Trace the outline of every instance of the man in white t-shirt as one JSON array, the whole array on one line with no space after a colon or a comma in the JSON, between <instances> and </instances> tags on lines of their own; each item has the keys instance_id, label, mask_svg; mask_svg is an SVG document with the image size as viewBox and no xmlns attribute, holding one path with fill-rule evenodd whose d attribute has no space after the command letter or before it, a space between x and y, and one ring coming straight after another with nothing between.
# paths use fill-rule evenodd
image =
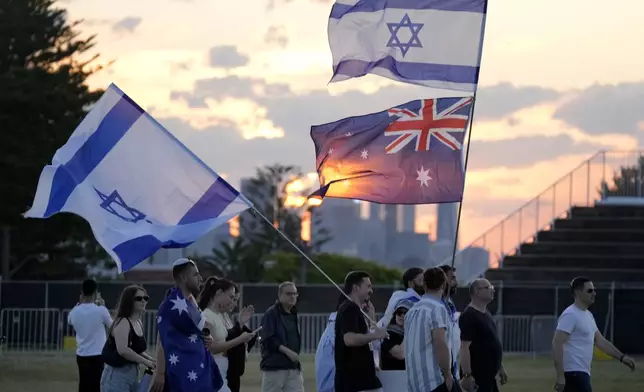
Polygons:
<instances>
[{"instance_id":1,"label":"man in white t-shirt","mask_svg":"<svg viewBox=\"0 0 644 392\"><path fill-rule=\"evenodd\" d=\"M553 341L553 350L556 374L555 391L560 392L592 392L590 374L591 364L593 357L593 350L595 346L601 351L625 364L633 371L635 367L635 361L620 351L599 332L594 317L588 309L594 302L596 293L593 283L587 277L576 277L569 285L574 298L574 303L564 310L559 319Z\"/></svg>"},{"instance_id":2,"label":"man in white t-shirt","mask_svg":"<svg viewBox=\"0 0 644 392\"><path fill-rule=\"evenodd\" d=\"M100 392L100 381L103 368L102 351L106 341L106 329L112 325L112 319L101 298L97 299L98 292L96 280L88 279L82 283L82 293L80 301L70 312L68 318L68 324L72 326L76 333L77 350L76 350L79 375L79 392Z\"/></svg>"}]
</instances>

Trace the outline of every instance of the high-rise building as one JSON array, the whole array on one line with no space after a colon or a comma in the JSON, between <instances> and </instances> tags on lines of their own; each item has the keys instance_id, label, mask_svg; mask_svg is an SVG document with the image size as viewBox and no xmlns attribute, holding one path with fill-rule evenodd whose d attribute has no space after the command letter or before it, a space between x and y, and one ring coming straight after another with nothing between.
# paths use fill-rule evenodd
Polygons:
<instances>
[{"instance_id":1,"label":"high-rise building","mask_svg":"<svg viewBox=\"0 0 644 392\"><path fill-rule=\"evenodd\" d=\"M411 233L415 232L415 223L416 205L398 205L398 231Z\"/></svg>"},{"instance_id":2,"label":"high-rise building","mask_svg":"<svg viewBox=\"0 0 644 392\"><path fill-rule=\"evenodd\" d=\"M437 205L437 214L436 241L447 241L453 244L456 233L457 219L457 213L458 203L442 203Z\"/></svg>"}]
</instances>

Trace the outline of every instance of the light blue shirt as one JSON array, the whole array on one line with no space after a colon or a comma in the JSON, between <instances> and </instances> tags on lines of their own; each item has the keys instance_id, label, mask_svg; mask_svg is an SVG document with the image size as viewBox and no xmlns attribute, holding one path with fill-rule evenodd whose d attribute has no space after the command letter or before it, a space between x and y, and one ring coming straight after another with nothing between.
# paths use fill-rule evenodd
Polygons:
<instances>
[{"instance_id":1,"label":"light blue shirt","mask_svg":"<svg viewBox=\"0 0 644 392\"><path fill-rule=\"evenodd\" d=\"M446 330L446 342L449 346L451 335L451 321L447 310L441 300L425 294L420 301L414 304L412 308L406 313L404 324L404 347L408 392L426 392L436 389L445 381L439 365L435 350L432 334L433 329L442 328Z\"/></svg>"},{"instance_id":2,"label":"light blue shirt","mask_svg":"<svg viewBox=\"0 0 644 392\"><path fill-rule=\"evenodd\" d=\"M329 317L328 324L321 337L315 355L315 372L317 391L320 392L334 392L335 365L334 356L335 332L335 326L336 312L332 312Z\"/></svg>"}]
</instances>

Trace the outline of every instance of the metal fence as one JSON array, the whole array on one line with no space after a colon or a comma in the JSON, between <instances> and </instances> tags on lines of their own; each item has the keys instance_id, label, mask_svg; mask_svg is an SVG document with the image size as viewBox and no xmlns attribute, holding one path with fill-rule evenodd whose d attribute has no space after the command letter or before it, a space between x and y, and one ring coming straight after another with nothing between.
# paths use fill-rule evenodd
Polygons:
<instances>
[{"instance_id":1,"label":"metal fence","mask_svg":"<svg viewBox=\"0 0 644 392\"><path fill-rule=\"evenodd\" d=\"M0 354L23 354L38 353L63 354L73 353L75 348L74 329L66 322L70 310L36 309L3 309L0 313L0 334L5 342L0 349ZM496 322L505 353L545 354L550 352L550 344L557 319L553 316L496 316ZM300 314L299 319L302 336L302 353L314 353L328 320L328 314ZM143 321L145 336L150 345L155 345L157 332L156 311L146 311ZM251 321L251 330L259 326L263 314L255 314ZM258 346L252 350L258 352Z\"/></svg>"},{"instance_id":2,"label":"metal fence","mask_svg":"<svg viewBox=\"0 0 644 392\"><path fill-rule=\"evenodd\" d=\"M607 196L637 198L643 198L643 178L640 163L644 155L644 151L600 151L560 178L531 200L509 214L504 219L472 241L458 253L464 255L463 250L470 248L482 248L487 250L489 255L489 263L482 266L481 271L471 271L471 276L460 276L468 281L484 273L488 265L495 267L502 263L504 256L514 254L522 243L531 242L538 231L549 228L557 218L565 217L573 206L592 206L598 200L603 200ZM629 181L625 181L616 188L614 180L615 175L623 175L622 168L635 168L635 173L629 173Z\"/></svg>"}]
</instances>

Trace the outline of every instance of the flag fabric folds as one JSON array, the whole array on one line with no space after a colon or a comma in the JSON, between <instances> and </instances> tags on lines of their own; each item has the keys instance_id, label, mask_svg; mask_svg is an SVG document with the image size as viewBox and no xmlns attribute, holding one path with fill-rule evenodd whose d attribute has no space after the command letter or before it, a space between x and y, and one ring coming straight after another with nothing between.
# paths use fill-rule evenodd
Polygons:
<instances>
[{"instance_id":1,"label":"flag fabric folds","mask_svg":"<svg viewBox=\"0 0 644 392\"><path fill-rule=\"evenodd\" d=\"M60 212L68 212L81 216L90 223L94 236L116 262L119 272L127 271L162 248L185 247L250 207L250 203L235 189L205 164L121 90L112 83L69 139L55 154L50 165L46 166L41 173L33 205L23 216L34 218L46 218Z\"/></svg>"},{"instance_id":2,"label":"flag fabric folds","mask_svg":"<svg viewBox=\"0 0 644 392\"><path fill-rule=\"evenodd\" d=\"M337 82L370 74L374 74L402 82L436 88L467 92L475 92L478 81L487 6L487 0L336 0L329 17L328 36L333 59L333 75L330 82Z\"/></svg>"},{"instance_id":3,"label":"flag fabric folds","mask_svg":"<svg viewBox=\"0 0 644 392\"><path fill-rule=\"evenodd\" d=\"M214 360L206 347L202 338L202 332L205 322L193 298L186 298L177 287L171 289L159 308L157 315L157 326L166 361L166 382L168 391L179 392L210 392L219 390L223 385L223 378Z\"/></svg>"},{"instance_id":4,"label":"flag fabric folds","mask_svg":"<svg viewBox=\"0 0 644 392\"><path fill-rule=\"evenodd\" d=\"M356 199L385 204L423 204L457 202L463 200L464 174L462 164L462 148L472 106L472 97L458 98L442 98L417 100L377 113L347 118L331 123L311 127L311 136L315 145L317 170L321 188L310 197L324 197Z\"/></svg>"}]
</instances>

